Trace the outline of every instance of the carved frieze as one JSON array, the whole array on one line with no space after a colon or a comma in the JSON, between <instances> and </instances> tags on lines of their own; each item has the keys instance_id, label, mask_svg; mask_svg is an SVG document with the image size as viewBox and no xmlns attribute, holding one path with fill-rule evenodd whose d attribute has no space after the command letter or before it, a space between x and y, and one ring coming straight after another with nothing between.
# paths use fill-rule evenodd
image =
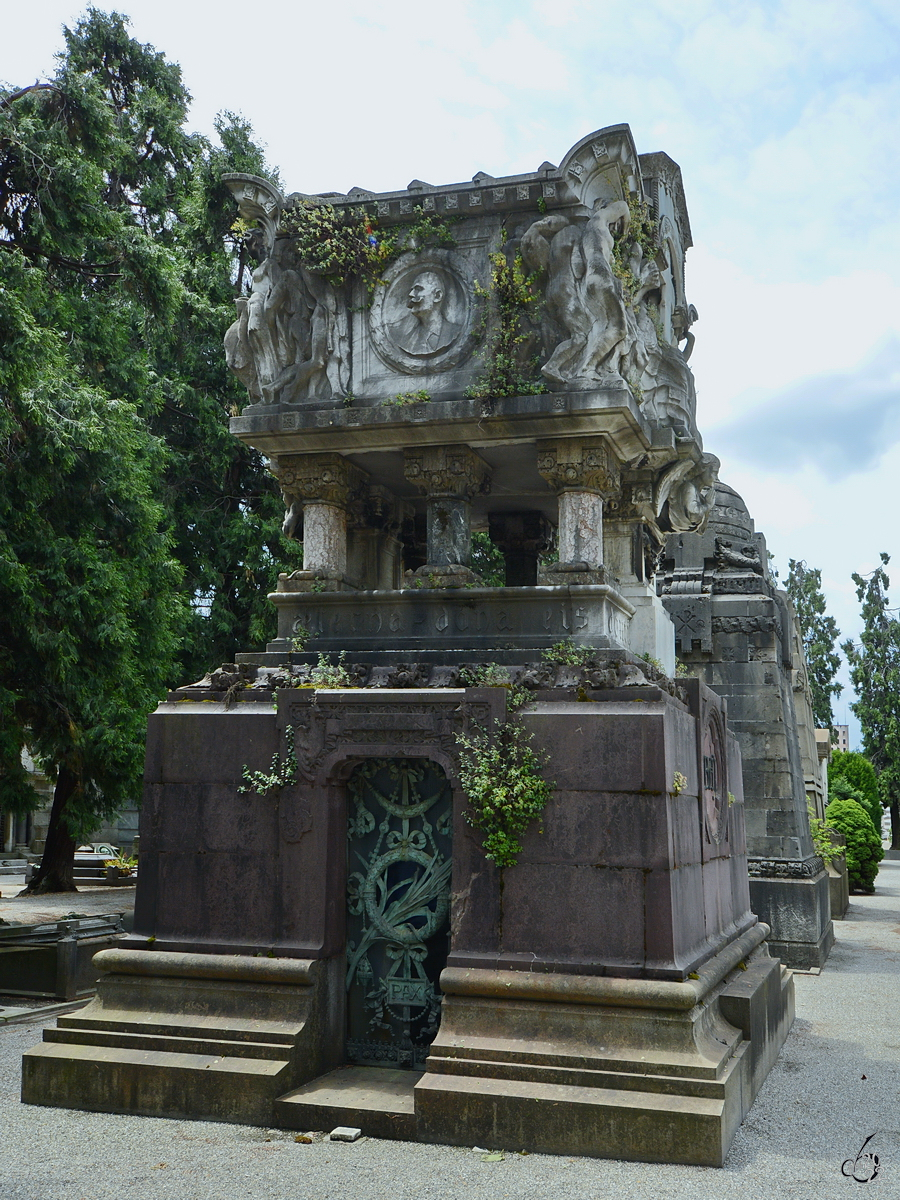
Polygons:
<instances>
[{"instance_id":1,"label":"carved frieze","mask_svg":"<svg viewBox=\"0 0 900 1200\"><path fill-rule=\"evenodd\" d=\"M476 725L487 728L498 714L488 701L458 696L439 699L382 700L377 693L359 701L347 701L341 696L329 697L327 692L318 691L312 696L290 689L279 694L279 721L292 728L298 774L306 783L321 782L321 773L326 760L338 749L364 748L367 756L394 756L415 747L441 750L454 764L457 758L457 735Z\"/></svg>"},{"instance_id":2,"label":"carved frieze","mask_svg":"<svg viewBox=\"0 0 900 1200\"><path fill-rule=\"evenodd\" d=\"M775 617L747 615L743 616L713 616L712 621L713 632L727 635L740 634L748 635L757 634L771 634L776 631L777 625Z\"/></svg>"},{"instance_id":3,"label":"carved frieze","mask_svg":"<svg viewBox=\"0 0 900 1200\"><path fill-rule=\"evenodd\" d=\"M715 556L716 566L720 569L738 569L752 571L760 575L764 573L759 549L755 544L736 545L730 540L717 537L715 541Z\"/></svg>"},{"instance_id":4,"label":"carved frieze","mask_svg":"<svg viewBox=\"0 0 900 1200\"><path fill-rule=\"evenodd\" d=\"M542 292L542 304L521 315L529 364L536 353L546 386L574 391L626 388L653 420L692 422L693 384L677 345L694 340L687 330L696 314L684 299L683 257L690 238L678 167L663 155L644 157L653 168L647 176L626 125L598 130L569 149L558 168L546 163L530 174L499 180L481 172L469 182L437 187L414 180L404 191L379 194L359 187L343 194L283 196L268 180L248 175L225 175L245 220L260 225L259 264L226 338L227 359L257 405L279 406L356 397L366 400L403 392L405 378L418 377L434 399L436 386L458 396L479 379L478 357L491 356L492 323L503 306L494 275L498 245L514 272L517 258ZM339 231L329 269L311 249L318 224L306 228L303 217L322 206L324 228Z\"/></svg>"},{"instance_id":5,"label":"carved frieze","mask_svg":"<svg viewBox=\"0 0 900 1200\"><path fill-rule=\"evenodd\" d=\"M817 855L811 855L801 860L769 859L748 857L748 873L751 878L809 878L818 875L824 868L824 863L821 857Z\"/></svg>"},{"instance_id":6,"label":"carved frieze","mask_svg":"<svg viewBox=\"0 0 900 1200\"><path fill-rule=\"evenodd\" d=\"M473 450L465 445L430 446L404 450L404 473L406 478L428 496L449 496L470 499L477 493L486 494L490 489L490 470L487 463Z\"/></svg>"}]
</instances>

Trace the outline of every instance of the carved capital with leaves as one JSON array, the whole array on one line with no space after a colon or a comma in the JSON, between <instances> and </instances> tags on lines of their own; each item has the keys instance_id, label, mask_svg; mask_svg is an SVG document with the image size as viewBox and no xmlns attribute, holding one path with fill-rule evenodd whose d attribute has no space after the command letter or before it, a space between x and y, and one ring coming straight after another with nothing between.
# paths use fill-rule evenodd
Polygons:
<instances>
[{"instance_id":1,"label":"carved capital with leaves","mask_svg":"<svg viewBox=\"0 0 900 1200\"><path fill-rule=\"evenodd\" d=\"M424 447L404 450L404 473L407 479L429 496L452 496L468 500L478 493L484 494L490 491L490 467L471 447L463 445Z\"/></svg>"},{"instance_id":2,"label":"carved capital with leaves","mask_svg":"<svg viewBox=\"0 0 900 1200\"><path fill-rule=\"evenodd\" d=\"M571 490L592 492L608 500L618 495L621 488L621 479L619 465L604 438L574 438L538 443L537 449L537 470L555 491L560 492Z\"/></svg>"},{"instance_id":3,"label":"carved capital with leaves","mask_svg":"<svg viewBox=\"0 0 900 1200\"><path fill-rule=\"evenodd\" d=\"M345 509L353 498L364 490L367 479L366 474L338 453L321 453L316 454L280 456L271 463L270 469L278 481L288 507L295 502L329 504Z\"/></svg>"}]
</instances>

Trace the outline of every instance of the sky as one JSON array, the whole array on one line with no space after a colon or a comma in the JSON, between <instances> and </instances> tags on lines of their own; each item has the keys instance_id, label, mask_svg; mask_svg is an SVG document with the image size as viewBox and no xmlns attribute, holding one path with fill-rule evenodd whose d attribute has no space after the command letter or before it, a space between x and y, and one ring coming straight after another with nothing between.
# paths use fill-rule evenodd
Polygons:
<instances>
[{"instance_id":1,"label":"sky","mask_svg":"<svg viewBox=\"0 0 900 1200\"><path fill-rule=\"evenodd\" d=\"M663 150L681 165L694 240L687 262L687 298L699 309L693 367L704 447L721 458L721 478L742 494L783 574L791 557L821 569L829 608L845 636L858 637L859 607L850 574L872 572L882 549L892 555L897 583L891 596L900 602L900 558L893 507L900 464L900 10L895 0L645 0L633 7L603 0L457 0L451 5L395 0L271 1L259 8L225 0L122 0L114 7L131 17L131 33L179 63L192 96L191 125L213 137L215 114L228 109L248 118L288 191L394 190L417 178L436 184L465 180L481 170L497 177L536 169L545 159L556 163L584 134L627 121L640 153ZM69 0L0 0L0 81L20 86L52 72L63 24L73 25L86 6ZM836 720L854 725L847 690L836 704Z\"/></svg>"}]
</instances>

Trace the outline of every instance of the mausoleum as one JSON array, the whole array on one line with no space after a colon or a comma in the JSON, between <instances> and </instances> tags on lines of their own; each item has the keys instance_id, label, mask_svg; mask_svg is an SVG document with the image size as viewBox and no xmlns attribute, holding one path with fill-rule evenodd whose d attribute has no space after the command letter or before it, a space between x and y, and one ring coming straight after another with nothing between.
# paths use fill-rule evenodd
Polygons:
<instances>
[{"instance_id":1,"label":"mausoleum","mask_svg":"<svg viewBox=\"0 0 900 1200\"><path fill-rule=\"evenodd\" d=\"M277 581L278 638L171 695L150 718L134 933L102 955L98 998L25 1056L23 1098L32 1103L310 1128L356 1125L372 1135L549 1152L720 1165L793 1019L793 986L750 902L740 753L723 699L701 681L676 675L674 628L654 582L667 539L702 535L715 505L718 461L702 448L689 358L696 314L685 293L684 258L692 239L679 168L665 153L638 154L627 125L602 129L530 174L437 186L415 180L398 192L284 196L260 177L227 177L242 218L256 229L257 269L224 341L228 361L249 392L232 432L267 456L285 497L285 531L303 539L303 569ZM504 587L473 569L473 535L486 533L503 560ZM526 796L534 818L523 832L510 823Z\"/></svg>"}]
</instances>

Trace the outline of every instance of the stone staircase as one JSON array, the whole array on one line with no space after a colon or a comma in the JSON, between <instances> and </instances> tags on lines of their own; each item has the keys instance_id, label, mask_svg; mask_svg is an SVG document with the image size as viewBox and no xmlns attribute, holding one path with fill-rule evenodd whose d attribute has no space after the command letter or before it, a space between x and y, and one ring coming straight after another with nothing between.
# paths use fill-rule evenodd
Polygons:
<instances>
[{"instance_id":1,"label":"stone staircase","mask_svg":"<svg viewBox=\"0 0 900 1200\"><path fill-rule=\"evenodd\" d=\"M266 1125L272 1123L273 1101L293 1086L320 1073L329 1065L311 1039L310 1014L319 1001L315 964L305 960L251 959L232 956L113 950L96 956L95 963L108 971L99 981L97 998L84 1010L58 1018L57 1027L44 1030L44 1042L23 1055L23 1101L43 1105Z\"/></svg>"},{"instance_id":2,"label":"stone staircase","mask_svg":"<svg viewBox=\"0 0 900 1200\"><path fill-rule=\"evenodd\" d=\"M397 1140L416 1140L414 1088L421 1076L421 1071L372 1067L344 1066L309 1082L279 1097L274 1104L274 1124L282 1128L300 1130L330 1130L340 1125L360 1128L364 1135Z\"/></svg>"}]
</instances>

